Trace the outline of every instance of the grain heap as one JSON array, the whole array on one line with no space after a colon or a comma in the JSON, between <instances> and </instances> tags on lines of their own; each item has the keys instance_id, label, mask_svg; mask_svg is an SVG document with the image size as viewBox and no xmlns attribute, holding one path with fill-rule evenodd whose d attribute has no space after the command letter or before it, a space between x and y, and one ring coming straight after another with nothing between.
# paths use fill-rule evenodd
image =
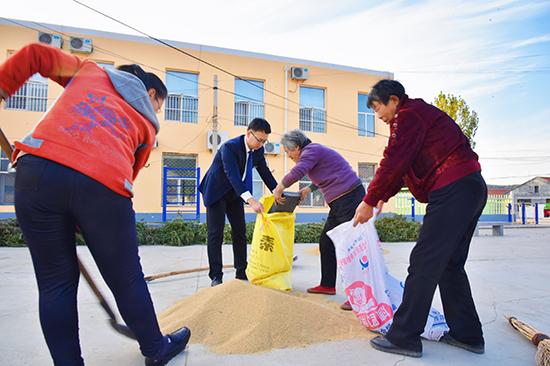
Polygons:
<instances>
[{"instance_id":1,"label":"grain heap","mask_svg":"<svg viewBox=\"0 0 550 366\"><path fill-rule=\"evenodd\" d=\"M339 309L337 303L325 300L321 296L307 295L302 293L290 294L252 285L245 282L234 280L215 287L203 289L194 295L180 301L158 316L163 333L171 332L186 324L192 331L191 343L199 343L207 345L211 351L223 354L241 354L263 352L278 348L303 347L315 343L346 339L369 338L374 335L365 329L351 312L344 312Z\"/></svg>"}]
</instances>

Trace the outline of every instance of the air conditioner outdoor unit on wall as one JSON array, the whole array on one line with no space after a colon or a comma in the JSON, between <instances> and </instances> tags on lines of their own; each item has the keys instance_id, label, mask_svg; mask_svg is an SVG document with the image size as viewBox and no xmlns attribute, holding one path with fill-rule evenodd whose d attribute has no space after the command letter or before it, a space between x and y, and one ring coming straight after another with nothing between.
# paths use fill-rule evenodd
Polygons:
<instances>
[{"instance_id":1,"label":"air conditioner outdoor unit on wall","mask_svg":"<svg viewBox=\"0 0 550 366\"><path fill-rule=\"evenodd\" d=\"M38 41L45 44L58 48L62 48L63 42L61 35L42 32L38 32Z\"/></svg>"},{"instance_id":2,"label":"air conditioner outdoor unit on wall","mask_svg":"<svg viewBox=\"0 0 550 366\"><path fill-rule=\"evenodd\" d=\"M267 154L280 154L280 152L281 148L280 143L273 143L269 142L264 145L264 153Z\"/></svg>"},{"instance_id":3,"label":"air conditioner outdoor unit on wall","mask_svg":"<svg viewBox=\"0 0 550 366\"><path fill-rule=\"evenodd\" d=\"M89 39L78 37L71 37L70 40L70 48L71 52L86 53L88 54L93 52L93 43L91 39Z\"/></svg>"},{"instance_id":4,"label":"air conditioner outdoor unit on wall","mask_svg":"<svg viewBox=\"0 0 550 366\"><path fill-rule=\"evenodd\" d=\"M217 134L218 134L217 143L217 148L219 149L223 143L224 143L229 139L229 135L228 131L218 131ZM214 143L213 136L213 131L209 130L208 133L207 139L207 143L208 149L213 150Z\"/></svg>"},{"instance_id":5,"label":"air conditioner outdoor unit on wall","mask_svg":"<svg viewBox=\"0 0 550 366\"><path fill-rule=\"evenodd\" d=\"M291 67L290 71L290 75L291 79L298 80L304 80L308 79L309 73L309 72L308 68L302 67Z\"/></svg>"}]
</instances>

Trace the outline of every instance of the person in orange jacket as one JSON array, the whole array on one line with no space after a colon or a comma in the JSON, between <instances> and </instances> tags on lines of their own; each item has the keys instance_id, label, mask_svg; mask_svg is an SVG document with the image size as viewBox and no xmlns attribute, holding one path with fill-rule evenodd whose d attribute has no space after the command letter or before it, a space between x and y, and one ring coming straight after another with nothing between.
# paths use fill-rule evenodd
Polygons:
<instances>
[{"instance_id":1,"label":"person in orange jacket","mask_svg":"<svg viewBox=\"0 0 550 366\"><path fill-rule=\"evenodd\" d=\"M65 90L28 135L16 143L13 158L17 167L15 183L15 206L17 219L31 254L38 286L40 320L44 336L55 365L84 365L79 342L77 304L79 273L75 242L76 226L80 230L101 273L114 296L123 319L136 336L146 365L163 365L186 348L191 331L186 327L166 336L161 334L148 288L144 280L138 252L135 217L131 199L134 179L147 161L160 126L156 116L167 95L167 88L156 75L144 71L137 65L124 65L115 70L105 70L92 61L84 60L55 48L41 44L30 44L21 49L0 66L0 97L3 101L14 93L36 72L62 85Z\"/></svg>"}]
</instances>

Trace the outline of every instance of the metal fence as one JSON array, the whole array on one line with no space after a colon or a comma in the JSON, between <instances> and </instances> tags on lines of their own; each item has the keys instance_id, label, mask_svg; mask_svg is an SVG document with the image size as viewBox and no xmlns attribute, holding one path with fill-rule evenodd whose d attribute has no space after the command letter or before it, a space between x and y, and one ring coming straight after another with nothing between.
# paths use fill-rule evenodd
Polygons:
<instances>
[{"instance_id":1,"label":"metal fence","mask_svg":"<svg viewBox=\"0 0 550 366\"><path fill-rule=\"evenodd\" d=\"M326 112L325 110L312 107L300 107L300 116L299 121L300 129L304 131L318 132L325 133L326 131Z\"/></svg>"},{"instance_id":2,"label":"metal fence","mask_svg":"<svg viewBox=\"0 0 550 366\"><path fill-rule=\"evenodd\" d=\"M255 118L264 118L264 104L255 102L247 101L235 101L235 107L234 122L235 126L248 126L251 120Z\"/></svg>"},{"instance_id":3,"label":"metal fence","mask_svg":"<svg viewBox=\"0 0 550 366\"><path fill-rule=\"evenodd\" d=\"M395 212L401 215L414 217L418 215L425 215L427 204L418 202L414 198L410 192L399 192L395 197ZM485 206L482 215L509 215L509 205L511 202L511 197L508 195L489 195Z\"/></svg>"},{"instance_id":4,"label":"metal fence","mask_svg":"<svg viewBox=\"0 0 550 366\"><path fill-rule=\"evenodd\" d=\"M165 222L169 213L174 213L185 218L189 218L193 220L200 221L200 195L198 188L200 181L200 168L174 168L163 166L162 221Z\"/></svg>"},{"instance_id":5,"label":"metal fence","mask_svg":"<svg viewBox=\"0 0 550 366\"><path fill-rule=\"evenodd\" d=\"M168 94L165 103L165 119L171 121L178 121L190 123L198 123L198 98L181 94Z\"/></svg>"}]
</instances>

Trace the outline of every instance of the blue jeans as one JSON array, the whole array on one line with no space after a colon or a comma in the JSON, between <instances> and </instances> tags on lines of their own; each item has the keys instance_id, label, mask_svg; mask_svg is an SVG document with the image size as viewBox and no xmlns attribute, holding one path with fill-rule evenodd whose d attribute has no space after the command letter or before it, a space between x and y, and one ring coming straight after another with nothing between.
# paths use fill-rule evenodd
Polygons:
<instances>
[{"instance_id":1,"label":"blue jeans","mask_svg":"<svg viewBox=\"0 0 550 366\"><path fill-rule=\"evenodd\" d=\"M143 356L153 357L160 354L167 341L160 332L153 305L142 271L138 254L135 219L131 199L118 195L102 184L72 169L40 157L25 155L18 160L15 187L15 202L16 216L31 254L39 291L39 315L44 336L55 365L83 365L78 333L77 294L79 275L75 243L75 228L77 224L102 275L115 298L118 308L125 322L136 335ZM102 326L108 326L106 321Z\"/></svg>"}]
</instances>

